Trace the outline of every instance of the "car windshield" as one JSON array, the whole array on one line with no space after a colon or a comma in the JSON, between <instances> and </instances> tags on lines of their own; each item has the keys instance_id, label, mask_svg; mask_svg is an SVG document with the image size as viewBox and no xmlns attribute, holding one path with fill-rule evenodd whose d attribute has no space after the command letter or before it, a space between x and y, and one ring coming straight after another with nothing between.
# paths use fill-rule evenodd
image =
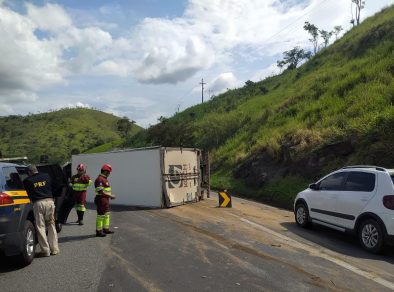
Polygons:
<instances>
[{"instance_id":1,"label":"car windshield","mask_svg":"<svg viewBox=\"0 0 394 292\"><path fill-rule=\"evenodd\" d=\"M393 184L394 186L394 172L393 174L392 172L391 177Z\"/></svg>"}]
</instances>

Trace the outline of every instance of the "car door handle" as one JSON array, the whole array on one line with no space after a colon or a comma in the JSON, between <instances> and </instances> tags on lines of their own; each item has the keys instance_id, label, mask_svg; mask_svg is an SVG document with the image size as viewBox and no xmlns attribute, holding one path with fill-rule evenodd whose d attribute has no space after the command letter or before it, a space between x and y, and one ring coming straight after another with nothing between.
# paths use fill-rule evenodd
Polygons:
<instances>
[{"instance_id":1,"label":"car door handle","mask_svg":"<svg viewBox=\"0 0 394 292\"><path fill-rule=\"evenodd\" d=\"M369 200L368 198L362 198L361 201L365 202Z\"/></svg>"}]
</instances>

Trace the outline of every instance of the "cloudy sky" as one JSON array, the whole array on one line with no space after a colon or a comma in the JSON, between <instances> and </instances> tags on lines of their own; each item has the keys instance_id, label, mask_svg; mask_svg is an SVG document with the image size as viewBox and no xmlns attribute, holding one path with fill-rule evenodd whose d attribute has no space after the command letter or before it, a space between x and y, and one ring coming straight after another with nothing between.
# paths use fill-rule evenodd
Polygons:
<instances>
[{"instance_id":1,"label":"cloudy sky","mask_svg":"<svg viewBox=\"0 0 394 292\"><path fill-rule=\"evenodd\" d=\"M275 64L282 52L296 46L310 48L307 34L302 28L304 22L309 21L323 29L330 30L336 25L341 25L346 29L350 28L351 0L116 0L112 1L74 0L53 1L39 0L28 1L14 0L0 0L0 115L36 113L68 106L89 106L121 116L126 116L145 127L156 123L159 116L171 116L178 108L182 110L201 101L201 77L206 83L205 98L239 86L248 80L257 81L277 72ZM366 6L362 13L362 19L393 3L394 0L366 0Z\"/></svg>"}]
</instances>

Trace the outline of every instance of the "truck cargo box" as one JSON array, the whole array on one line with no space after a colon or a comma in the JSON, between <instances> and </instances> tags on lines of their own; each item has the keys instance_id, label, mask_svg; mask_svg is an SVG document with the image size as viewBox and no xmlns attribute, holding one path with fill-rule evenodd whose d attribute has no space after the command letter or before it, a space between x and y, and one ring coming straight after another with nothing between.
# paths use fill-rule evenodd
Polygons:
<instances>
[{"instance_id":1,"label":"truck cargo box","mask_svg":"<svg viewBox=\"0 0 394 292\"><path fill-rule=\"evenodd\" d=\"M109 178L113 193L117 198L110 203L131 206L150 207L154 208L163 207L170 207L190 202L194 202L199 200L201 196L201 183L202 176L200 168L202 155L200 150L196 149L155 147L147 148L131 149L101 153L93 154L81 154L72 156L72 170L74 175L76 172L76 166L80 163L84 163L87 167L87 174L92 178L93 182L99 174L101 166L106 163L110 164L113 170ZM93 202L95 195L94 186L88 188L88 194L87 198L88 202Z\"/></svg>"}]
</instances>

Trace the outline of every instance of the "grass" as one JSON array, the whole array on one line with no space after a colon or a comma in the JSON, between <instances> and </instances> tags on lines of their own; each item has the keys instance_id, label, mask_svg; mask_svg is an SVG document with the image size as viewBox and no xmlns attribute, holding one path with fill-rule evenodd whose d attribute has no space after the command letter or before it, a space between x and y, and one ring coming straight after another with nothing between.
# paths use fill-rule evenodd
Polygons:
<instances>
[{"instance_id":1,"label":"grass","mask_svg":"<svg viewBox=\"0 0 394 292\"><path fill-rule=\"evenodd\" d=\"M124 140L122 139L118 139L120 140L115 140L98 146L90 149L84 152L84 153L88 154L93 153L98 153L110 151L116 148L121 148L124 143Z\"/></svg>"},{"instance_id":2,"label":"grass","mask_svg":"<svg viewBox=\"0 0 394 292\"><path fill-rule=\"evenodd\" d=\"M194 106L145 131L138 140L138 145L160 144L166 146L184 146L197 147L210 151L213 170L212 181L213 187L220 189L226 188L243 195L275 202L289 206L295 194L307 186L313 177L302 175L302 162L323 150L322 162L317 162L319 166L319 175L347 164L377 164L390 167L394 166L394 106L394 6L391 6L357 26L327 48L322 50L309 61L296 70L286 71L277 76L270 77L260 82L250 83L241 88L228 91L201 105ZM273 173L283 166L284 155L287 155L289 173L266 183L258 188L252 188L232 175L232 170L262 154L271 159ZM354 148L353 152L343 156L323 151L330 144L343 141L350 141Z\"/></svg>"},{"instance_id":3,"label":"grass","mask_svg":"<svg viewBox=\"0 0 394 292\"><path fill-rule=\"evenodd\" d=\"M38 163L41 155L47 155L50 162L62 163L69 160L72 153L77 153L84 152L92 148L99 147L99 149L104 149L113 143L116 145L117 141L121 140L120 134L117 130L117 122L120 118L113 115L90 109L80 108L74 108L72 109L64 109L57 111L32 115L22 116L10 116L0 118L0 131L1 135L0 146L3 156L8 157L23 156L27 156L31 162ZM131 132L133 135L140 130L140 127L133 125Z\"/></svg>"}]
</instances>

